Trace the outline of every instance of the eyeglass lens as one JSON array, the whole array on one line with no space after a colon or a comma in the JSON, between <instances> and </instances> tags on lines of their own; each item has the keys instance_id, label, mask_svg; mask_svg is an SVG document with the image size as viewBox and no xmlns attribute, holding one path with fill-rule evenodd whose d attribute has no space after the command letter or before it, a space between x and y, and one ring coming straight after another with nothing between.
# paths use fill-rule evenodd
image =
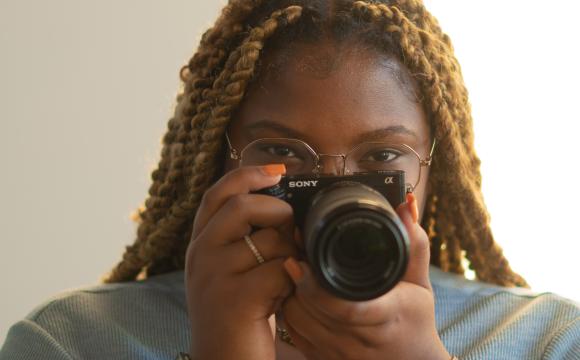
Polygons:
<instances>
[{"instance_id":1,"label":"eyeglass lens","mask_svg":"<svg viewBox=\"0 0 580 360\"><path fill-rule=\"evenodd\" d=\"M357 146L346 154L345 161L346 173L386 170L401 170L405 172L406 182L414 187L420 178L420 159L417 153L408 145L383 142L367 142ZM288 175L298 175L311 173L316 170L318 165L323 163L315 152L305 143L296 139L259 139L249 144L240 154L242 166L255 165L264 165L276 163L281 163L285 164ZM325 168L320 170L325 173Z\"/></svg>"}]
</instances>

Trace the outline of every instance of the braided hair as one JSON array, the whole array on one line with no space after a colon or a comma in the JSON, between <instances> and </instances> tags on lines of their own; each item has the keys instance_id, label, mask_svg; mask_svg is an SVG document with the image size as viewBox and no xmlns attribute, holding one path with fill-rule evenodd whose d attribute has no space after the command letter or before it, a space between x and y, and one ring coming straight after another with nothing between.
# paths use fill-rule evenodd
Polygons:
<instances>
[{"instance_id":1,"label":"braided hair","mask_svg":"<svg viewBox=\"0 0 580 360\"><path fill-rule=\"evenodd\" d=\"M420 0L229 0L214 26L203 34L197 52L179 74L184 86L177 96L174 116L169 120L158 165L151 175L153 182L144 205L137 210L134 216L138 225L136 242L126 247L122 259L101 281L108 283L132 281L184 268L186 250L190 240L193 222L203 194L221 174L223 169L225 130L250 87L259 78L263 57L279 49L290 48L288 44L319 41L325 36L339 43L352 38L384 54L396 57L409 71L418 88L419 96L437 143L429 178L429 190L422 225L428 233L431 245L431 262L443 270L463 274L465 259L479 280L505 286L528 286L523 278L513 272L491 232L490 219L481 192L480 161L475 152L472 118L468 95L450 39L441 29L437 21L425 8Z\"/></svg>"}]
</instances>

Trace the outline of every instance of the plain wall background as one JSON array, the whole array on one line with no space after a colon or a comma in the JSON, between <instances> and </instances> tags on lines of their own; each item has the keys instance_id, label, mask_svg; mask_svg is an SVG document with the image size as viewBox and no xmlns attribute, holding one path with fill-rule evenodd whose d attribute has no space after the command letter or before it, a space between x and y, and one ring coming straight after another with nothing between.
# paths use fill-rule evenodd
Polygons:
<instances>
[{"instance_id":1,"label":"plain wall background","mask_svg":"<svg viewBox=\"0 0 580 360\"><path fill-rule=\"evenodd\" d=\"M192 55L202 32L214 21L224 1L146 1L0 0L0 285L0 344L10 326L55 293L93 284L120 259L124 246L133 242L135 227L128 217L144 200L160 150L160 141L173 108L179 85L178 70ZM439 19L445 31L451 36L471 94L476 128L476 144L483 162L484 190L496 234L514 268L524 274L537 291L552 291L580 300L577 259L580 239L577 228L579 194L578 141L579 120L577 102L579 78L578 28L574 25L578 6L569 1L553 0L549 7L541 1L477 1L429 0L426 5Z\"/></svg>"}]
</instances>

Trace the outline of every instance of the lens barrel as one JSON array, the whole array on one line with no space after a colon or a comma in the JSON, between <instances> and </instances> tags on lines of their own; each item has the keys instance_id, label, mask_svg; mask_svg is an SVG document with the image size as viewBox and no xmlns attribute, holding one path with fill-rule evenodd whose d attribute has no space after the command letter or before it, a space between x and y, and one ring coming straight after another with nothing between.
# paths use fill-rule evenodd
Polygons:
<instances>
[{"instance_id":1,"label":"lens barrel","mask_svg":"<svg viewBox=\"0 0 580 360\"><path fill-rule=\"evenodd\" d=\"M400 281L406 269L409 257L409 242L408 235L403 224L386 198L377 191L361 183L348 181L340 181L320 191L313 197L306 215L303 231L308 262L321 285L334 294L347 300L360 301L374 299L386 293Z\"/></svg>"}]
</instances>

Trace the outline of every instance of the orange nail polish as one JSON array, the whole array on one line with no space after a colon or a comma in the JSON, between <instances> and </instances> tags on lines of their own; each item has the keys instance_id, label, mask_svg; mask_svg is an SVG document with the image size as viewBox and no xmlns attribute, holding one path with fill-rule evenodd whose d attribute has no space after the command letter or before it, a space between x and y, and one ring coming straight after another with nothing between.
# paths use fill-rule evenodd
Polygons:
<instances>
[{"instance_id":1,"label":"orange nail polish","mask_svg":"<svg viewBox=\"0 0 580 360\"><path fill-rule=\"evenodd\" d=\"M295 283L297 283L301 281L303 277L303 273L302 270L297 262L294 258L290 257L284 262L284 266L289 275Z\"/></svg>"},{"instance_id":2,"label":"orange nail polish","mask_svg":"<svg viewBox=\"0 0 580 360\"><path fill-rule=\"evenodd\" d=\"M413 193L407 193L406 198L407 203L409 204L411 213L413 220L414 224L418 222L418 211L417 202L415 197Z\"/></svg>"},{"instance_id":3,"label":"orange nail polish","mask_svg":"<svg viewBox=\"0 0 580 360\"><path fill-rule=\"evenodd\" d=\"M262 170L265 175L271 176L284 175L286 172L286 168L284 164L272 164L268 165L262 166Z\"/></svg>"}]
</instances>

